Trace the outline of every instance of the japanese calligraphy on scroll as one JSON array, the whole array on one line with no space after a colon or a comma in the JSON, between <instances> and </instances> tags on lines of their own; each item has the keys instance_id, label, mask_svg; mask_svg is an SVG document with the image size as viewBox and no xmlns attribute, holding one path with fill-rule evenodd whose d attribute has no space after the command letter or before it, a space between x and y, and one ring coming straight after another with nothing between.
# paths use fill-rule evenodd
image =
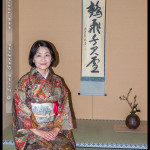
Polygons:
<instances>
[{"instance_id":1,"label":"japanese calligraphy on scroll","mask_svg":"<svg viewBox=\"0 0 150 150\"><path fill-rule=\"evenodd\" d=\"M105 5L105 0L82 0L82 32L81 53L81 74L80 95L97 95L104 96L105 94L105 9L106 9Z\"/></svg>"},{"instance_id":2,"label":"japanese calligraphy on scroll","mask_svg":"<svg viewBox=\"0 0 150 150\"><path fill-rule=\"evenodd\" d=\"M82 14L83 12L82 24L82 76L89 77L104 77L104 35L105 15L105 0L83 0L83 7Z\"/></svg>"}]
</instances>

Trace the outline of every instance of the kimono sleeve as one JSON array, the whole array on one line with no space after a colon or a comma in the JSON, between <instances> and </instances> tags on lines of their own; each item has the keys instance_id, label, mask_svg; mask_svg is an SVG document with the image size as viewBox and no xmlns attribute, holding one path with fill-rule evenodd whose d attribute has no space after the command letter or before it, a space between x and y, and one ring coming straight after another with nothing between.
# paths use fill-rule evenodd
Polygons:
<instances>
[{"instance_id":1,"label":"kimono sleeve","mask_svg":"<svg viewBox=\"0 0 150 150\"><path fill-rule=\"evenodd\" d=\"M26 89L28 77L27 77L20 82L18 82L18 84L14 92L14 95L12 109L13 116L14 120L13 118L13 123L16 128L16 130L25 129L32 129L33 127L32 115L33 116L31 109L26 105L27 96L26 95Z\"/></svg>"},{"instance_id":2,"label":"kimono sleeve","mask_svg":"<svg viewBox=\"0 0 150 150\"><path fill-rule=\"evenodd\" d=\"M69 104L68 93L65 87L63 85L62 90L62 95L59 101L59 103L58 112L54 122L54 127L56 127L62 130L72 130L73 128L73 123L71 113Z\"/></svg>"}]
</instances>

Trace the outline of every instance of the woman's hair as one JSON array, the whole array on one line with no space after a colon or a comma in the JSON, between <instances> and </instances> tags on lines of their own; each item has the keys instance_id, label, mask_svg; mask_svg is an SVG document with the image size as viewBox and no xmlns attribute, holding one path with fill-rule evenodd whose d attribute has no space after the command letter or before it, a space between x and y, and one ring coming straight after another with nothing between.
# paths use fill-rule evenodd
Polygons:
<instances>
[{"instance_id":1,"label":"woman's hair","mask_svg":"<svg viewBox=\"0 0 150 150\"><path fill-rule=\"evenodd\" d=\"M55 64L56 58L55 59L55 54L52 47L48 41L40 40L39 40L35 42L32 46L30 50L29 57L29 62L30 66L35 67L36 67L34 61L33 63L33 58L37 51L40 46L45 47L47 47L48 48L51 55L51 62L50 67L51 67Z\"/></svg>"}]
</instances>

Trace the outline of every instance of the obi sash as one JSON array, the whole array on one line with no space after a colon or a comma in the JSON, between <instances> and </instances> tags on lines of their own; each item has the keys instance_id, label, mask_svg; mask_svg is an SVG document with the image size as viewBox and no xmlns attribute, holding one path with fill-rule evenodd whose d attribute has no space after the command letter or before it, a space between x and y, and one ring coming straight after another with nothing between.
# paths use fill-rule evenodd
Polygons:
<instances>
[{"instance_id":1,"label":"obi sash","mask_svg":"<svg viewBox=\"0 0 150 150\"><path fill-rule=\"evenodd\" d=\"M57 114L58 103L56 102L54 103L31 103L32 109L32 111L35 117L37 122L39 123L55 121L54 120Z\"/></svg>"}]
</instances>

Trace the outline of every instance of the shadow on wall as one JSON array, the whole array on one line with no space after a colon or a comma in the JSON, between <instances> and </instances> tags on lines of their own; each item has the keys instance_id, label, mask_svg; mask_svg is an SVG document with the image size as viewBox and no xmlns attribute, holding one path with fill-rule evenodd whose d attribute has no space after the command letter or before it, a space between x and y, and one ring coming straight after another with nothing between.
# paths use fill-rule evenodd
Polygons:
<instances>
[{"instance_id":1,"label":"shadow on wall","mask_svg":"<svg viewBox=\"0 0 150 150\"><path fill-rule=\"evenodd\" d=\"M49 42L50 46L51 45L54 52L55 53L56 61L53 67L56 67L59 63L59 55L57 50L53 43L52 43L48 41L46 42Z\"/></svg>"}]
</instances>

